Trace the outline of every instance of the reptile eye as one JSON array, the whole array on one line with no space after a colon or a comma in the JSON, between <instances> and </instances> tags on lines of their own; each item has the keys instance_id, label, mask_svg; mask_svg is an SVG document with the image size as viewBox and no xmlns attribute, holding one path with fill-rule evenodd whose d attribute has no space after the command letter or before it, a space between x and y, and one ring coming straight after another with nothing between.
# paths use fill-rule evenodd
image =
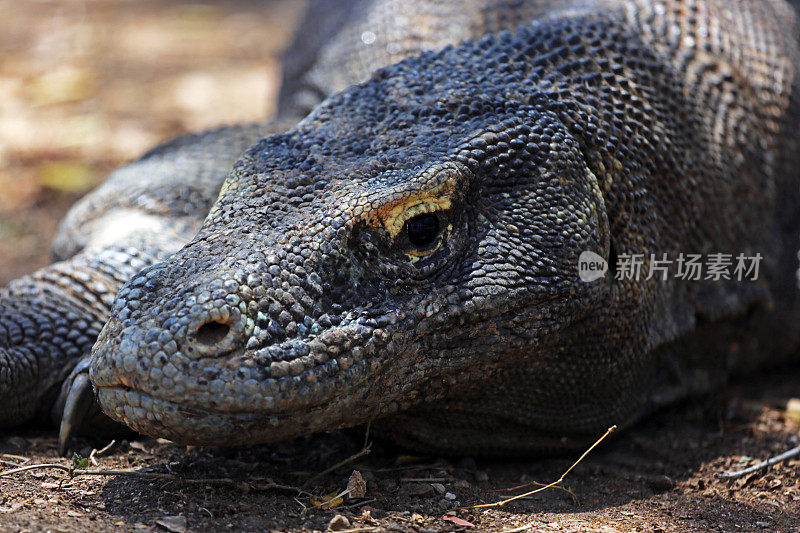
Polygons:
<instances>
[{"instance_id":1,"label":"reptile eye","mask_svg":"<svg viewBox=\"0 0 800 533\"><path fill-rule=\"evenodd\" d=\"M434 243L439 232L440 226L439 219L434 213L424 213L413 217L406 221L404 225L404 229L408 237L409 242L416 247L423 248L427 247Z\"/></svg>"}]
</instances>

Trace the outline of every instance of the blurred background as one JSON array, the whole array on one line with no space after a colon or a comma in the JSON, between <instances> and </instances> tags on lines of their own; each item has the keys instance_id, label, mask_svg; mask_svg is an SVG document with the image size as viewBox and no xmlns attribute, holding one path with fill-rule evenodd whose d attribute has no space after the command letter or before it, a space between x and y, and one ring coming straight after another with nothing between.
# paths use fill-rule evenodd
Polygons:
<instances>
[{"instance_id":1,"label":"blurred background","mask_svg":"<svg viewBox=\"0 0 800 533\"><path fill-rule=\"evenodd\" d=\"M280 81L279 58L306 3L302 0L228 1L187 2L171 0L84 0L30 1L0 0L0 285L49 263L49 243L61 218L72 203L99 183L112 168L137 157L158 143L182 133L230 123L260 120L271 115Z\"/></svg>"}]
</instances>

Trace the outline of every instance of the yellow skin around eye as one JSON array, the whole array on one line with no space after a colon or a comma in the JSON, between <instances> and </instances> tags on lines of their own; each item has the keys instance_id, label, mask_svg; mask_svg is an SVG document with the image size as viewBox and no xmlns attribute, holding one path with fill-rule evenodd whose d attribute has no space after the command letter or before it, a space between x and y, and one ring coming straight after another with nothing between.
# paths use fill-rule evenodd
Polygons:
<instances>
[{"instance_id":1,"label":"yellow skin around eye","mask_svg":"<svg viewBox=\"0 0 800 533\"><path fill-rule=\"evenodd\" d=\"M383 218L383 223L386 230L392 238L397 237L402 230L405 223L412 218L421 214L430 213L442 210L446 210L450 208L451 204L450 197L444 198L432 198L421 201L418 199L412 199L409 203L396 206Z\"/></svg>"},{"instance_id":2,"label":"yellow skin around eye","mask_svg":"<svg viewBox=\"0 0 800 533\"><path fill-rule=\"evenodd\" d=\"M456 180L450 175L434 187L418 194L390 204L378 210L378 216L387 232L392 238L396 238L401 232L406 221L417 215L450 209L452 196L456 187Z\"/></svg>"},{"instance_id":3,"label":"yellow skin around eye","mask_svg":"<svg viewBox=\"0 0 800 533\"><path fill-rule=\"evenodd\" d=\"M360 191L345 199L354 221L362 221L372 228L383 228L391 239L395 239L400 235L406 222L412 218L421 214L450 210L458 186L461 169L449 164L429 169L419 174L410 184L388 190L381 194L382 198L364 202L364 192ZM423 251L411 250L406 251L406 255L414 262L436 251L441 243L441 239L435 247Z\"/></svg>"},{"instance_id":4,"label":"yellow skin around eye","mask_svg":"<svg viewBox=\"0 0 800 533\"><path fill-rule=\"evenodd\" d=\"M427 213L431 213L450 209L452 193L455 187L455 180L448 179L433 190L427 191L424 195L410 198L403 202L396 204L381 214L381 218L385 229L392 238L396 238L402 230L406 222L416 216ZM405 253L413 263L421 258L429 255L436 251L442 243L440 239L435 246L423 251L410 249Z\"/></svg>"}]
</instances>

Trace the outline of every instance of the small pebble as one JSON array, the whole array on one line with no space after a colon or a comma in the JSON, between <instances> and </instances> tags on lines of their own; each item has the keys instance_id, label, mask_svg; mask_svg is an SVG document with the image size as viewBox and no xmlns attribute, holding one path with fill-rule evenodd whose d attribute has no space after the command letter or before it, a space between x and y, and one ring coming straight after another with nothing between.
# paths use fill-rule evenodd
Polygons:
<instances>
[{"instance_id":1,"label":"small pebble","mask_svg":"<svg viewBox=\"0 0 800 533\"><path fill-rule=\"evenodd\" d=\"M408 483L403 485L403 492L410 495L419 496L423 496L428 495L434 493L435 489L430 484L426 483Z\"/></svg>"},{"instance_id":2,"label":"small pebble","mask_svg":"<svg viewBox=\"0 0 800 533\"><path fill-rule=\"evenodd\" d=\"M348 518L342 515L336 514L330 521L328 524L328 529L332 531L341 531L350 528L350 522Z\"/></svg>"},{"instance_id":3,"label":"small pebble","mask_svg":"<svg viewBox=\"0 0 800 533\"><path fill-rule=\"evenodd\" d=\"M471 488L469 482L463 479L459 479L453 482L453 487L457 489L467 489Z\"/></svg>"},{"instance_id":4,"label":"small pebble","mask_svg":"<svg viewBox=\"0 0 800 533\"><path fill-rule=\"evenodd\" d=\"M443 484L439 483L432 483L431 485L438 494L441 495L445 494L446 490L446 489Z\"/></svg>"},{"instance_id":5,"label":"small pebble","mask_svg":"<svg viewBox=\"0 0 800 533\"><path fill-rule=\"evenodd\" d=\"M654 475L656 476L649 477L646 481L648 485L653 491L658 492L664 492L673 489L675 485L673 480L669 477L665 475Z\"/></svg>"}]
</instances>

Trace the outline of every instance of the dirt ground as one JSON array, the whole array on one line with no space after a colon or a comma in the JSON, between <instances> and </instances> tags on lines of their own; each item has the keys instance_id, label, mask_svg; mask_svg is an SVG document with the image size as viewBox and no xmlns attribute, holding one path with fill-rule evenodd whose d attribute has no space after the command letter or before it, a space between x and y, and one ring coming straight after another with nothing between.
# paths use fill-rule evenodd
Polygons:
<instances>
[{"instance_id":1,"label":"dirt ground","mask_svg":"<svg viewBox=\"0 0 800 533\"><path fill-rule=\"evenodd\" d=\"M800 531L800 460L794 459L732 482L716 476L729 469L741 469L800 444L800 412L786 409L788 401L797 394L797 368L734 384L721 394L673 408L607 440L572 471L562 485L569 491L552 489L498 508L473 509L469 506L495 502L535 487L503 490L536 481L546 483L556 480L576 457L547 458L529 461L490 461L479 458L412 457L383 443L373 443L369 452L324 475L317 475L362 450L364 431L338 432L273 445L241 448L190 448L148 439L120 440L97 460L99 469L129 469L146 473L160 473L199 481L191 482L147 478L79 476L70 481L65 472L42 468L0 478L0 529L11 531L324 531L337 514L348 519L343 530L368 532L497 531L555 531L653 532L680 531ZM40 463L71 464L57 457L55 431L15 430L0 439L0 466L3 470ZM366 480L366 491L360 499L344 498L334 510L313 506L345 490L354 469ZM84 458L107 444L106 440L81 440L76 446Z\"/></svg>"},{"instance_id":2,"label":"dirt ground","mask_svg":"<svg viewBox=\"0 0 800 533\"><path fill-rule=\"evenodd\" d=\"M497 508L469 508L532 490L532 486L509 491L502 490L537 481L546 483L556 479L577 457L543 458L525 461L490 461L479 458L412 457L381 442L372 442L370 452L319 476L363 448L365 431L339 432L274 445L243 448L189 448L142 438L119 439L88 468L130 470L167 477L81 476L70 480L63 470L38 469L0 477L0 531L316 531L331 527L349 531L800 531L800 461L796 458L734 481L717 478L722 471L746 467L800 445L800 368L786 368L741 380L718 394L676 406L606 440L568 475L561 490L551 489ZM170 136L219 124L265 117L271 112L278 81L278 56L303 3L290 0L262 2L201 2L108 1L18 2L0 0L0 284L48 263L47 244L65 210L111 169ZM0 471L43 463L72 464L56 455L54 430L24 428L0 433ZM364 497L335 500L336 508L324 509L313 504L345 490L354 469L367 481ZM108 439L81 440L76 447L83 457L108 444Z\"/></svg>"}]
</instances>

